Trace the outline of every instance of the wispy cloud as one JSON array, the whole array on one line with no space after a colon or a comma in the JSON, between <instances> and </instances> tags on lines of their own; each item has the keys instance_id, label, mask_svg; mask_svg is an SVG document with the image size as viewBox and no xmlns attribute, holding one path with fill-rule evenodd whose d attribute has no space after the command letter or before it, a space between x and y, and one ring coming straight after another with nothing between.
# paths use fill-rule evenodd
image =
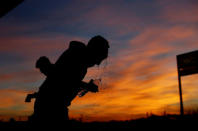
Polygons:
<instances>
[{"instance_id":1,"label":"wispy cloud","mask_svg":"<svg viewBox=\"0 0 198 131\"><path fill-rule=\"evenodd\" d=\"M4 90L0 90L0 96L1 100L0 109L0 114L9 115L18 115L20 116L31 115L31 114L33 110L33 103L29 104L25 104L24 100L25 100L26 93L27 93L26 91L7 89L2 89Z\"/></svg>"},{"instance_id":2,"label":"wispy cloud","mask_svg":"<svg viewBox=\"0 0 198 131\"><path fill-rule=\"evenodd\" d=\"M180 0L182 1L176 0L173 3L173 1L168 0L166 1L158 1L159 4L162 8L161 13L162 13L160 17L165 21L172 23L179 24L183 24L196 23L198 20L198 19L197 15L196 15L198 11L197 6L198 4L196 0L188 0L190 1L184 0Z\"/></svg>"},{"instance_id":3,"label":"wispy cloud","mask_svg":"<svg viewBox=\"0 0 198 131\"><path fill-rule=\"evenodd\" d=\"M92 110L99 111L101 115L109 114L113 113L122 114L124 110L127 110L127 114L125 119L129 119L133 117L133 113L141 115L147 112L151 112L160 114L165 110L169 111L169 113L179 113L179 109L178 106L172 106L174 105L178 105L179 101L179 97L177 79L176 56L179 53L185 52L187 49L192 50L198 47L194 42L191 43L191 39L195 38L198 32L192 28L173 26L169 28L154 27L150 27L141 32L140 34L130 40L127 42L128 48L119 51L116 57L111 58L110 64L105 71L106 74L103 79L106 81L105 83L107 87L105 89L101 89L101 93L95 94L89 94L83 98L77 98L74 102L71 110L76 110L70 115L74 115L77 111L82 112L79 114L86 114L89 116L94 115L88 113L87 110ZM192 95L195 90L193 86L191 86L188 93L184 93L184 100L187 101L193 99L191 95ZM98 106L91 107L86 107L85 104L97 104ZM189 41L190 43L182 43L182 48L179 43L183 41ZM188 80L183 83L188 83L192 83L192 80ZM93 76L97 76L92 70L91 75ZM89 99L93 97L95 98L93 101ZM103 119L99 115L97 119ZM109 116L108 119L116 119ZM119 119L121 117L116 117ZM195 85L196 83L192 84Z\"/></svg>"},{"instance_id":4,"label":"wispy cloud","mask_svg":"<svg viewBox=\"0 0 198 131\"><path fill-rule=\"evenodd\" d=\"M64 3L62 0L59 8L52 6L52 10L48 12L46 7L39 16L40 8L35 8L31 13L32 17L20 14L16 12L15 16L7 16L8 20L3 19L0 24L1 44L0 51L1 55L0 60L4 61L0 66L0 76L1 86L9 87L9 89L1 88L0 93L1 95L0 114L16 114L22 111L30 113L33 109L32 104L24 104L23 102L27 92L33 90L24 90L24 85L32 87L39 84L42 78L40 74L34 70L35 61L41 56L46 55L54 62L68 46L70 40L78 40L86 43L94 34L98 34L102 35L108 39L111 47L109 57L107 61L107 67L105 61L99 69L96 67L89 69L85 80L102 77L102 84L99 93L87 93L84 97L75 99L70 108L70 116L74 118L78 118L82 115L88 120L108 120L115 119L122 120L134 118L142 116L146 114L146 112L161 113L165 110L171 113L179 113L178 105L179 101L177 78L176 59L176 55L182 53L194 50L198 48L198 34L196 22L197 22L197 2L194 0L158 1L146 2L128 1L100 0L96 1L88 0L81 2L75 0L73 1ZM195 76L182 78L182 82L184 89L184 101L191 103L197 100L196 93L196 74ZM16 21L17 25L12 24L14 18ZM27 1L27 7L31 6ZM33 7L39 3L36 3Z\"/></svg>"}]
</instances>

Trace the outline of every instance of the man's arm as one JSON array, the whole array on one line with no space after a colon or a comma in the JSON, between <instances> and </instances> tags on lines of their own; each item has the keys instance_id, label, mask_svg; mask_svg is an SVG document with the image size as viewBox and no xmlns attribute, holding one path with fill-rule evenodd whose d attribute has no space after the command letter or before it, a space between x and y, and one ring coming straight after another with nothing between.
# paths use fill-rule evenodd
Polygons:
<instances>
[{"instance_id":1,"label":"man's arm","mask_svg":"<svg viewBox=\"0 0 198 131\"><path fill-rule=\"evenodd\" d=\"M81 83L80 87L83 89L93 92L98 92L98 86L93 83L93 79L91 79L89 83L87 83L83 81L81 81Z\"/></svg>"}]
</instances>

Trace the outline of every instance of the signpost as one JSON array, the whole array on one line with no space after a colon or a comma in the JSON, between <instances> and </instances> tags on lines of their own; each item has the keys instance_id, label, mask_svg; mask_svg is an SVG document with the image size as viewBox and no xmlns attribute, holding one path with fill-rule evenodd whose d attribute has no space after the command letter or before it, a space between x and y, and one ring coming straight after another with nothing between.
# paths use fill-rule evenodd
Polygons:
<instances>
[{"instance_id":1,"label":"signpost","mask_svg":"<svg viewBox=\"0 0 198 131\"><path fill-rule=\"evenodd\" d=\"M184 113L183 103L182 94L182 89L181 80L181 76L184 76L193 74L198 73L198 51L192 51L194 52L184 53L186 54L181 54L176 56L177 58L177 62L178 78L179 87L180 103L180 112L183 117Z\"/></svg>"}]
</instances>

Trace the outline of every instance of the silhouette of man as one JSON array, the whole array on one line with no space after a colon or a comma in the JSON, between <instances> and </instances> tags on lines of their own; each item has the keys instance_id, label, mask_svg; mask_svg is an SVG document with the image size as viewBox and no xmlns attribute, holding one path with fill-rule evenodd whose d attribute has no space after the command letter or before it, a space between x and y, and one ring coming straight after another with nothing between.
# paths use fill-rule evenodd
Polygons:
<instances>
[{"instance_id":1,"label":"silhouette of man","mask_svg":"<svg viewBox=\"0 0 198 131\"><path fill-rule=\"evenodd\" d=\"M94 84L92 79L89 83L82 81L86 74L89 67L96 65L100 65L101 62L108 57L108 51L109 45L108 41L104 38L100 36L95 36L88 42L87 46L81 42L75 41L71 41L69 47L59 58L55 64L51 64L51 63L47 57L40 57L35 66L40 69L41 72L47 76L45 80L39 89L38 93L29 94L26 99L27 102L31 100L31 98L36 98L34 106L34 112L30 119L35 123L42 124L47 123L56 124L60 124L68 120L68 107L71 103L71 102L82 89L85 89L92 92L98 92L98 87Z\"/></svg>"},{"instance_id":2,"label":"silhouette of man","mask_svg":"<svg viewBox=\"0 0 198 131\"><path fill-rule=\"evenodd\" d=\"M36 63L36 68L40 69L40 72L44 74L45 76L49 76L49 74L51 74L54 69L54 64L51 63L49 59L45 56L43 56L39 58ZM25 100L25 102L31 102L32 97L33 98L36 98L38 93L36 92L32 94L28 94Z\"/></svg>"}]
</instances>

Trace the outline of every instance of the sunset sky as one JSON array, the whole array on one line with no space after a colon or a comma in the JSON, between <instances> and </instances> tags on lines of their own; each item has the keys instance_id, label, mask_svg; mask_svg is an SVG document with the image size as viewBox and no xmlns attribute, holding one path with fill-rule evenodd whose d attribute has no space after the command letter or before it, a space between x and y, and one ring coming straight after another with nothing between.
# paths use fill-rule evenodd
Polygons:
<instances>
[{"instance_id":1,"label":"sunset sky","mask_svg":"<svg viewBox=\"0 0 198 131\"><path fill-rule=\"evenodd\" d=\"M0 118L3 116L28 116L32 114L34 101L25 104L24 100L27 93L31 93L37 91L42 82L45 80L45 76L35 69L35 62L41 56L48 56L53 63L57 60L61 53L67 49L70 41L74 40L83 41L86 45L90 38L96 35L100 35L106 38L110 44L109 58L103 62L101 66L90 68L84 80L88 81L92 79L102 78L102 82L98 93L88 93L83 97L76 97L69 108L69 117L78 119L81 118L85 121L125 120L139 118L145 116L147 112L162 115L164 111L171 114L179 114L179 97L178 82L176 60L176 55L196 50L198 50L198 0L25 0L25 1L0 19ZM182 84L184 104L184 111L198 109L198 75L194 75L182 77Z\"/></svg>"}]
</instances>

